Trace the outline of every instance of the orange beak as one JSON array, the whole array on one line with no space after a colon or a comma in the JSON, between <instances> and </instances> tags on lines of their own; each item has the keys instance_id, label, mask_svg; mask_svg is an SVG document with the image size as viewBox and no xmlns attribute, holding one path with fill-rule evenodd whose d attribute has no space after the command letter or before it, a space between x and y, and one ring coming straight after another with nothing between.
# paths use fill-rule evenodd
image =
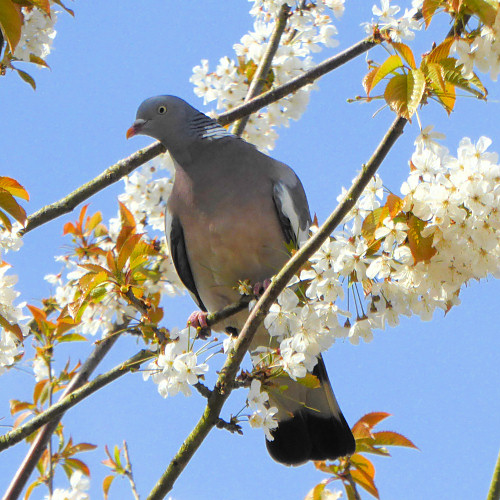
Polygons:
<instances>
[{"instance_id":1,"label":"orange beak","mask_svg":"<svg viewBox=\"0 0 500 500\"><path fill-rule=\"evenodd\" d=\"M134 125L133 125L127 130L126 134L126 138L129 139L137 134L137 131Z\"/></svg>"}]
</instances>

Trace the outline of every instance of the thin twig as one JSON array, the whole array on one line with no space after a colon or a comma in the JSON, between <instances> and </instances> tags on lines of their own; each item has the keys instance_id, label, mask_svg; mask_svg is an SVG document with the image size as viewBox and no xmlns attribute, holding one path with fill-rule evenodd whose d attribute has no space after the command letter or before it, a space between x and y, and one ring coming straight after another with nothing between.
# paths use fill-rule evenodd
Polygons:
<instances>
[{"instance_id":1,"label":"thin twig","mask_svg":"<svg viewBox=\"0 0 500 500\"><path fill-rule=\"evenodd\" d=\"M281 7L280 11L276 20L275 26L270 38L267 48L252 79L246 96L244 102L247 102L261 93L267 80L271 67L273 59L279 47L281 38L285 30L291 8L285 3ZM235 135L241 136L251 115L248 114L240 119L234 124L232 131Z\"/></svg>"},{"instance_id":2,"label":"thin twig","mask_svg":"<svg viewBox=\"0 0 500 500\"><path fill-rule=\"evenodd\" d=\"M140 500L140 498L136 488L135 482L133 478L132 466L131 463L129 456L128 449L126 441L123 441L124 455L124 456L126 463L125 475L129 480L132 492L133 495L135 500Z\"/></svg>"},{"instance_id":3,"label":"thin twig","mask_svg":"<svg viewBox=\"0 0 500 500\"><path fill-rule=\"evenodd\" d=\"M14 500L18 498L27 482L37 463L44 451L50 438L55 430L62 417L63 412L43 427L34 440L28 452L16 473L4 495L3 500ZM97 345L82 366L69 383L60 399L64 398L69 394L87 382L89 377L114 344L126 325L119 325L104 339Z\"/></svg>"},{"instance_id":4,"label":"thin twig","mask_svg":"<svg viewBox=\"0 0 500 500\"><path fill-rule=\"evenodd\" d=\"M488 493L487 500L500 500L500 451L497 460L493 473L492 479Z\"/></svg>"},{"instance_id":5,"label":"thin twig","mask_svg":"<svg viewBox=\"0 0 500 500\"><path fill-rule=\"evenodd\" d=\"M367 164L366 164L341 202L327 220L315 234L286 264L263 294L250 314L244 326L236 340L233 351L229 353L202 416L194 428L186 439L149 495L147 500L160 500L170 491L179 476L213 427L217 424L222 407L229 396L233 387L235 377L245 354L249 347L256 330L264 318L272 304L293 276L316 251L352 208L368 183L397 139L402 133L407 120L398 116L393 123Z\"/></svg>"},{"instance_id":6,"label":"thin twig","mask_svg":"<svg viewBox=\"0 0 500 500\"><path fill-rule=\"evenodd\" d=\"M361 497L358 490L357 489L356 484L352 477L352 476L349 470L343 475L348 482L352 490L352 492L354 496L354 500L361 500Z\"/></svg>"}]
</instances>

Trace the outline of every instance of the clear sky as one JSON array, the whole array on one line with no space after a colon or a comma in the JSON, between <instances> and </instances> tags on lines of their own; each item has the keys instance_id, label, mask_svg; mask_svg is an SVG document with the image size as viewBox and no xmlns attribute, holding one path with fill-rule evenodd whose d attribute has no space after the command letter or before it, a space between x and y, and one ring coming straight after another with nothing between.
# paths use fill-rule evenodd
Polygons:
<instances>
[{"instance_id":1,"label":"clear sky","mask_svg":"<svg viewBox=\"0 0 500 500\"><path fill-rule=\"evenodd\" d=\"M0 174L17 178L30 193L29 214L65 195L116 162L151 142L147 137L126 142L125 134L142 99L164 93L179 95L205 111L210 111L193 93L189 79L194 65L207 58L213 67L221 56L233 54L232 46L251 28L250 4L244 0L224 2L214 0L121 2L110 0L106 2L74 2L75 18L61 13L54 48L48 59L52 71L27 68L39 84L36 93L12 73L1 79L0 96L2 105ZM376 332L373 342L356 346L338 341L325 357L334 390L350 425L370 411L385 411L393 414L380 428L398 431L410 438L421 450L395 449L392 458L374 457L377 484L383 500L458 499L485 498L499 446L500 373L498 327L499 284L493 278L480 283L471 283L461 294L462 304L445 315L437 311L431 322L403 318L399 327ZM363 57L321 79L303 119L282 130L272 156L292 166L303 181L312 210L322 222L335 206L336 197L370 155L394 118L387 109L372 117L380 103L348 104L346 100L362 93L361 80L367 67ZM204 401L200 396L161 399L153 383L144 383L140 374L132 374L98 393L68 413L63 422L75 441L99 444L99 449L81 456L91 467L91 498L101 498L101 483L108 470L99 463L105 458L103 445L113 446L127 440L139 491L144 499L202 412ZM300 499L324 476L310 464L292 470L272 461L267 453L262 432L243 425L244 437L214 430L179 479L171 496L177 500L212 499L222 500L266 498ZM14 265L23 299L37 306L51 290L43 275L60 271L52 256L64 253L69 242L62 237L63 223L76 218L76 213L52 222L28 234L20 252L4 257ZM491 95L487 104L465 95L450 118L433 102L420 112L423 125L432 124L447 136L445 143L453 153L464 135L475 141L483 134L493 138L492 151L500 151L500 94L498 85L484 78ZM408 172L408 163L419 128L415 121L390 153L380 172L385 184L396 193ZM30 398L34 380L28 371L14 370L0 377L0 423L10 423L8 400ZM342 50L365 35L359 23L371 20L371 2L347 1L344 17L336 23ZM0 454L0 491L4 490L27 449L24 443ZM122 182L94 196L89 210L103 212L105 219L115 215ZM182 326L194 306L188 295L166 304L166 326ZM136 340L123 338L97 372L103 372L137 351ZM436 21L415 54L424 52L448 30ZM119 479L112 487L110 498L129 498L128 485ZM237 393L222 413L226 417L240 408L245 396ZM82 343L72 355L84 360L91 347ZM340 49L327 49L314 56L318 62ZM54 485L66 488L66 479L59 473ZM62 348L57 361L62 364L69 351ZM43 498L45 491L39 488L31 498ZM369 55L383 59L382 49Z\"/></svg>"}]
</instances>

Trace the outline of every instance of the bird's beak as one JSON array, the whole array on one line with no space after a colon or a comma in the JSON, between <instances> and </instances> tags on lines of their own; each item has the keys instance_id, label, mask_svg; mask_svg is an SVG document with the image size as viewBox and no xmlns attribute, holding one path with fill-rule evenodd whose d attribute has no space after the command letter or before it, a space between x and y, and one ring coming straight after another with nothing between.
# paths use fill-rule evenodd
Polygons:
<instances>
[{"instance_id":1,"label":"bird's beak","mask_svg":"<svg viewBox=\"0 0 500 500\"><path fill-rule=\"evenodd\" d=\"M133 124L127 131L126 134L126 138L129 139L134 136L141 133L141 131L144 126L146 122L146 120L142 119L137 119Z\"/></svg>"}]
</instances>

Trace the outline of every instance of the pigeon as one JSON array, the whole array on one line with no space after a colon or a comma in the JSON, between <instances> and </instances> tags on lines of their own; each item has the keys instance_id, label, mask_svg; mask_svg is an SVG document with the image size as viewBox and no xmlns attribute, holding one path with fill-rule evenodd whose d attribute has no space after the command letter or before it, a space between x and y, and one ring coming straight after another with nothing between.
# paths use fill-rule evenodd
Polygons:
<instances>
[{"instance_id":1,"label":"pigeon","mask_svg":"<svg viewBox=\"0 0 500 500\"><path fill-rule=\"evenodd\" d=\"M182 99L171 95L163 95L146 99L138 109L135 121L126 134L127 138L140 134L155 138L163 144L169 152L175 165L175 179L166 210L166 238L176 271L200 310L190 316L191 325L206 326L207 311L214 312L239 300L238 283L248 281L257 287L265 286L289 259L291 248L296 248L308 236L311 220L307 198L300 180L290 167L258 151L253 145L234 135L211 118L197 110ZM278 427L271 431L272 440L265 440L272 459L289 466L300 465L310 460L332 460L355 452L355 440L334 396L322 357L320 355L313 371L319 382L319 388L308 387L283 374L268 388L269 404L277 408ZM236 336L245 323L248 312L242 311L216 326ZM250 347L251 354L261 347L278 347L262 325L257 331Z\"/></svg>"}]
</instances>

